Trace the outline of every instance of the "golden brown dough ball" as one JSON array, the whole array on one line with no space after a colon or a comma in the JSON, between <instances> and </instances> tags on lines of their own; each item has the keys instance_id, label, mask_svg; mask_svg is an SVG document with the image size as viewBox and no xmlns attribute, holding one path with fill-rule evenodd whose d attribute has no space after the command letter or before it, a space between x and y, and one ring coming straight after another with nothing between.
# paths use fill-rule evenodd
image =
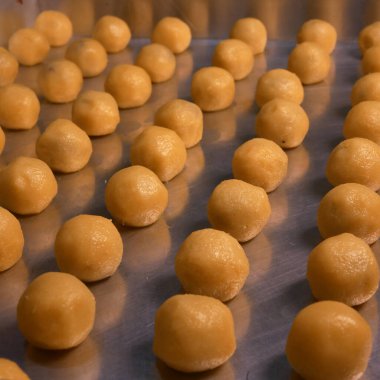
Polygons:
<instances>
[{"instance_id":1,"label":"golden brown dough ball","mask_svg":"<svg viewBox=\"0 0 380 380\"><path fill-rule=\"evenodd\" d=\"M118 104L119 108L132 108L141 106L147 102L151 95L152 91L152 86L150 77L144 69L138 66L127 64L121 64L112 68L107 77L105 83L105 90L113 96Z\"/></svg>"},{"instance_id":2,"label":"golden brown dough ball","mask_svg":"<svg viewBox=\"0 0 380 380\"><path fill-rule=\"evenodd\" d=\"M4 132L2 128L0 126L0 155L3 151L5 146L5 140L6 140Z\"/></svg>"},{"instance_id":3,"label":"golden brown dough ball","mask_svg":"<svg viewBox=\"0 0 380 380\"><path fill-rule=\"evenodd\" d=\"M222 181L213 191L208 202L208 218L212 226L217 229L227 232L240 242L245 242L253 238L258 235L267 223L271 213L271 208L268 197L264 189L236 179Z\"/></svg>"},{"instance_id":4,"label":"golden brown dough ball","mask_svg":"<svg viewBox=\"0 0 380 380\"><path fill-rule=\"evenodd\" d=\"M24 157L20 156L14 160L0 172L0 204L5 208L14 213L22 215L37 214L44 210L51 202L57 194L57 182L51 170L47 164L39 159L28 157Z\"/></svg>"},{"instance_id":5,"label":"golden brown dough ball","mask_svg":"<svg viewBox=\"0 0 380 380\"><path fill-rule=\"evenodd\" d=\"M95 298L89 289L79 280L75 277L67 273L51 272L47 272L34 279L24 292L19 301L17 308L17 317L19 329L26 340L34 346L45 349L54 350L59 350L68 349L77 346L86 339L93 327L95 316Z\"/></svg>"},{"instance_id":6,"label":"golden brown dough ball","mask_svg":"<svg viewBox=\"0 0 380 380\"><path fill-rule=\"evenodd\" d=\"M19 69L19 65L17 59L6 49L0 46L0 87L8 85L14 82L14 81L17 76Z\"/></svg>"},{"instance_id":7,"label":"golden brown dough ball","mask_svg":"<svg viewBox=\"0 0 380 380\"><path fill-rule=\"evenodd\" d=\"M40 13L37 17L34 24L34 28L45 35L50 45L51 46L56 47L65 45L69 41L72 36L73 32L73 26L69 18L64 13L57 11L52 10L48 10Z\"/></svg>"},{"instance_id":8,"label":"golden brown dough ball","mask_svg":"<svg viewBox=\"0 0 380 380\"><path fill-rule=\"evenodd\" d=\"M1 379L12 380L30 380L29 376L17 365L17 363L12 361L5 358L0 358L0 377Z\"/></svg>"},{"instance_id":9,"label":"golden brown dough ball","mask_svg":"<svg viewBox=\"0 0 380 380\"><path fill-rule=\"evenodd\" d=\"M87 134L74 123L67 119L57 119L48 125L45 131L41 134L36 143L36 153L38 158L47 163L50 168L54 171L65 173L71 173L79 170L86 166L90 159L92 152L92 144Z\"/></svg>"},{"instance_id":10,"label":"golden brown dough ball","mask_svg":"<svg viewBox=\"0 0 380 380\"><path fill-rule=\"evenodd\" d=\"M263 23L258 19L249 17L250 18L242 18L236 21L232 28L230 33L230 37L235 39L239 39L243 41L249 45L254 55L261 53L265 50L266 45L267 41L267 32L265 27Z\"/></svg>"},{"instance_id":11,"label":"golden brown dough ball","mask_svg":"<svg viewBox=\"0 0 380 380\"><path fill-rule=\"evenodd\" d=\"M329 73L331 65L331 59L328 53L316 43L312 42L304 42L297 45L291 52L288 59L288 70L295 73L305 85L317 83L323 81Z\"/></svg>"},{"instance_id":12,"label":"golden brown dough ball","mask_svg":"<svg viewBox=\"0 0 380 380\"><path fill-rule=\"evenodd\" d=\"M233 354L236 348L236 342L233 317L228 307L218 300L211 297L196 295L175 295L164 302L156 311L153 350L155 355L170 367L183 372L198 372L216 368L228 360Z\"/></svg>"},{"instance_id":13,"label":"golden brown dough ball","mask_svg":"<svg viewBox=\"0 0 380 380\"><path fill-rule=\"evenodd\" d=\"M84 281L88 282L101 280L114 274L121 262L123 251L123 243L119 232L110 220L100 216L94 215L79 215L65 222L58 232L55 241L55 255L60 271L69 273Z\"/></svg>"},{"instance_id":14,"label":"golden brown dough ball","mask_svg":"<svg viewBox=\"0 0 380 380\"><path fill-rule=\"evenodd\" d=\"M174 17L164 17L157 23L152 33L152 42L157 43L164 45L168 48L175 54L181 53L186 50L189 46L191 42L192 37L190 28L185 22L178 18Z\"/></svg>"},{"instance_id":15,"label":"golden brown dough ball","mask_svg":"<svg viewBox=\"0 0 380 380\"><path fill-rule=\"evenodd\" d=\"M380 46L374 46L365 51L363 58L361 62L362 70L363 74L366 74L374 72L380 72Z\"/></svg>"},{"instance_id":16,"label":"golden brown dough ball","mask_svg":"<svg viewBox=\"0 0 380 380\"><path fill-rule=\"evenodd\" d=\"M18 84L10 84L10 85L0 88L0 125L6 129L25 130L33 128L36 124L38 120L40 112L40 102L35 92L28 87Z\"/></svg>"},{"instance_id":17,"label":"golden brown dough ball","mask_svg":"<svg viewBox=\"0 0 380 380\"><path fill-rule=\"evenodd\" d=\"M327 178L330 183L335 186L344 183L354 182L364 185L375 191L380 190L380 146L370 140L357 137L345 140L338 144L330 154L327 164L326 173Z\"/></svg>"},{"instance_id":18,"label":"golden brown dough ball","mask_svg":"<svg viewBox=\"0 0 380 380\"><path fill-rule=\"evenodd\" d=\"M47 100L54 103L67 103L76 99L83 85L83 79L81 70L76 64L68 60L61 59L61 60L52 61L44 65L40 71L38 77L38 83L42 93Z\"/></svg>"},{"instance_id":19,"label":"golden brown dough ball","mask_svg":"<svg viewBox=\"0 0 380 380\"><path fill-rule=\"evenodd\" d=\"M351 102L353 106L363 101L371 100L376 101L380 101L380 73L370 73L358 79L355 83L352 89L351 96Z\"/></svg>"},{"instance_id":20,"label":"golden brown dough ball","mask_svg":"<svg viewBox=\"0 0 380 380\"><path fill-rule=\"evenodd\" d=\"M380 21L376 21L362 29L359 35L359 46L362 54L364 54L366 50L372 47L372 46L376 46L380 45Z\"/></svg>"},{"instance_id":21,"label":"golden brown dough ball","mask_svg":"<svg viewBox=\"0 0 380 380\"><path fill-rule=\"evenodd\" d=\"M283 148L294 148L301 145L309 129L309 120L307 114L300 105L291 101L276 98L264 104L257 115L255 127L257 135L260 137L268 139L273 141Z\"/></svg>"},{"instance_id":22,"label":"golden brown dough ball","mask_svg":"<svg viewBox=\"0 0 380 380\"><path fill-rule=\"evenodd\" d=\"M235 93L235 85L233 77L227 70L217 67L204 67L194 73L191 84L191 95L194 101L202 110L207 112L212 111L218 111L230 107L234 99Z\"/></svg>"},{"instance_id":23,"label":"golden brown dough ball","mask_svg":"<svg viewBox=\"0 0 380 380\"><path fill-rule=\"evenodd\" d=\"M318 211L317 220L319 230L323 238L326 238L346 232L351 233L364 240L367 244L371 244L377 241L380 236L380 197L377 193L363 185L354 183L347 183L338 186L329 191L323 198L320 203Z\"/></svg>"},{"instance_id":24,"label":"golden brown dough ball","mask_svg":"<svg viewBox=\"0 0 380 380\"><path fill-rule=\"evenodd\" d=\"M186 148L181 138L173 131L167 128L156 126L149 126L134 140L131 146L130 155L132 165L139 165L144 166L153 171L161 181L165 182L170 180L180 173L184 168L187 156Z\"/></svg>"},{"instance_id":25,"label":"golden brown dough ball","mask_svg":"<svg viewBox=\"0 0 380 380\"><path fill-rule=\"evenodd\" d=\"M160 83L169 80L174 74L176 67L176 59L173 53L165 46L161 44L155 43L143 46L139 52L136 59L136 65L142 67L149 75L153 83Z\"/></svg>"},{"instance_id":26,"label":"golden brown dough ball","mask_svg":"<svg viewBox=\"0 0 380 380\"><path fill-rule=\"evenodd\" d=\"M112 175L107 183L105 191L105 200L106 206L112 217L116 219L120 224L135 227L143 227L152 224L158 220L167 207L168 201L168 192L166 188L159 179L156 174L149 169L142 166L135 165L121 170Z\"/></svg>"},{"instance_id":27,"label":"golden brown dough ball","mask_svg":"<svg viewBox=\"0 0 380 380\"><path fill-rule=\"evenodd\" d=\"M234 178L241 180L262 188L268 193L276 189L283 181L287 173L288 163L288 158L285 152L275 143L269 140L261 138L255 138L245 142L235 150L232 162L232 169Z\"/></svg>"}]
</instances>

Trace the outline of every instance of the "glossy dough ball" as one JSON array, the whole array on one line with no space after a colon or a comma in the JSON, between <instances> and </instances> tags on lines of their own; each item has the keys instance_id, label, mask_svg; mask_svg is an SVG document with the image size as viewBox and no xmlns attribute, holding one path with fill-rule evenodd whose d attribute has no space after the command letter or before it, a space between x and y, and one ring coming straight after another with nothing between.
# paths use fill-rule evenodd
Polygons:
<instances>
[{"instance_id":1,"label":"glossy dough ball","mask_svg":"<svg viewBox=\"0 0 380 380\"><path fill-rule=\"evenodd\" d=\"M353 106L363 101L371 100L376 101L380 101L380 73L371 73L364 76L358 79L355 83L352 89L351 96L351 102Z\"/></svg>"},{"instance_id":2,"label":"glossy dough ball","mask_svg":"<svg viewBox=\"0 0 380 380\"><path fill-rule=\"evenodd\" d=\"M2 128L0 126L0 155L3 151L5 146L5 140L6 140L4 132Z\"/></svg>"},{"instance_id":3,"label":"glossy dough ball","mask_svg":"<svg viewBox=\"0 0 380 380\"><path fill-rule=\"evenodd\" d=\"M362 69L363 74L366 74L374 72L380 72L380 46L375 46L366 50L361 63Z\"/></svg>"},{"instance_id":4,"label":"glossy dough ball","mask_svg":"<svg viewBox=\"0 0 380 380\"><path fill-rule=\"evenodd\" d=\"M367 244L371 244L377 241L380 236L380 196L376 193L365 186L354 183L347 183L338 186L329 191L323 198L319 206L317 220L319 230L323 238L326 238L346 232L351 233L364 240Z\"/></svg>"},{"instance_id":5,"label":"glossy dough ball","mask_svg":"<svg viewBox=\"0 0 380 380\"><path fill-rule=\"evenodd\" d=\"M230 107L234 99L235 93L235 84L232 75L227 71L218 67L204 67L197 71L193 76L191 86L191 95L194 101L203 111L218 111Z\"/></svg>"},{"instance_id":6,"label":"glossy dough ball","mask_svg":"<svg viewBox=\"0 0 380 380\"><path fill-rule=\"evenodd\" d=\"M357 311L343 303L332 301L321 301L308 306L299 312L293 322L286 342L286 355L289 362L296 372L305 379L322 380L332 379L347 380L359 379L367 367L372 348L372 333L369 325Z\"/></svg>"},{"instance_id":7,"label":"glossy dough ball","mask_svg":"<svg viewBox=\"0 0 380 380\"><path fill-rule=\"evenodd\" d=\"M236 179L222 181L214 190L208 202L208 218L212 226L228 233L241 242L250 240L260 233L268 221L271 213L271 208L268 197L264 189Z\"/></svg>"},{"instance_id":8,"label":"glossy dough ball","mask_svg":"<svg viewBox=\"0 0 380 380\"><path fill-rule=\"evenodd\" d=\"M17 317L19 329L28 342L34 346L45 349L56 350L68 349L77 346L85 340L93 327L95 316L95 298L89 289L79 280L75 277L67 273L49 272L41 275L32 281L23 294L20 299L17 308Z\"/></svg>"},{"instance_id":9,"label":"glossy dough ball","mask_svg":"<svg viewBox=\"0 0 380 380\"><path fill-rule=\"evenodd\" d=\"M1 379L14 380L30 380L29 376L17 365L17 363L10 360L4 358L0 358L0 377Z\"/></svg>"},{"instance_id":10,"label":"glossy dough ball","mask_svg":"<svg viewBox=\"0 0 380 380\"><path fill-rule=\"evenodd\" d=\"M236 348L236 342L233 317L228 307L218 300L211 297L196 295L175 295L164 302L156 311L153 347L154 354L170 367L183 372L198 372L216 368L228 360L233 354Z\"/></svg>"},{"instance_id":11,"label":"glossy dough ball","mask_svg":"<svg viewBox=\"0 0 380 380\"><path fill-rule=\"evenodd\" d=\"M380 44L380 21L376 21L362 29L359 35L359 46L362 54L364 54L366 50L372 47L373 46L379 46Z\"/></svg>"},{"instance_id":12,"label":"glossy dough ball","mask_svg":"<svg viewBox=\"0 0 380 380\"><path fill-rule=\"evenodd\" d=\"M0 87L8 85L14 82L19 70L19 65L17 59L9 51L2 47L0 47Z\"/></svg>"}]
</instances>

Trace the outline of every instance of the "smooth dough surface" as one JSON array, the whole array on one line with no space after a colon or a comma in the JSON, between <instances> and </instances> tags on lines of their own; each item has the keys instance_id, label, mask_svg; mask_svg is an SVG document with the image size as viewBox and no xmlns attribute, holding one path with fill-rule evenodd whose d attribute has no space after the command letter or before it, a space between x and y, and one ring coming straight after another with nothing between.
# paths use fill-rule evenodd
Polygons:
<instances>
[{"instance_id":1,"label":"smooth dough surface","mask_svg":"<svg viewBox=\"0 0 380 380\"><path fill-rule=\"evenodd\" d=\"M17 76L19 69L19 65L17 60L14 55L9 52L8 50L3 47L0 47L0 87L2 87L13 83Z\"/></svg>"},{"instance_id":2,"label":"smooth dough surface","mask_svg":"<svg viewBox=\"0 0 380 380\"><path fill-rule=\"evenodd\" d=\"M0 358L0 377L1 379L10 380L30 380L29 376L19 367L17 363L12 361L5 358Z\"/></svg>"},{"instance_id":3,"label":"smooth dough surface","mask_svg":"<svg viewBox=\"0 0 380 380\"><path fill-rule=\"evenodd\" d=\"M374 101L380 101L380 73L376 72L374 73L370 73L362 77L357 80L352 88L351 97L351 102L353 106L361 102L373 100Z\"/></svg>"},{"instance_id":4,"label":"smooth dough surface","mask_svg":"<svg viewBox=\"0 0 380 380\"><path fill-rule=\"evenodd\" d=\"M362 29L359 35L359 41L358 39L360 49L362 54L364 54L366 50L372 47L373 46L379 46L380 44L380 21L377 21L373 23L369 25L368 25Z\"/></svg>"},{"instance_id":5,"label":"smooth dough surface","mask_svg":"<svg viewBox=\"0 0 380 380\"><path fill-rule=\"evenodd\" d=\"M3 151L5 146L6 139L5 134L2 128L0 126L0 155Z\"/></svg>"},{"instance_id":6,"label":"smooth dough surface","mask_svg":"<svg viewBox=\"0 0 380 380\"><path fill-rule=\"evenodd\" d=\"M363 74L366 74L374 72L380 72L380 46L374 46L365 51L365 52L361 62L362 70Z\"/></svg>"}]
</instances>

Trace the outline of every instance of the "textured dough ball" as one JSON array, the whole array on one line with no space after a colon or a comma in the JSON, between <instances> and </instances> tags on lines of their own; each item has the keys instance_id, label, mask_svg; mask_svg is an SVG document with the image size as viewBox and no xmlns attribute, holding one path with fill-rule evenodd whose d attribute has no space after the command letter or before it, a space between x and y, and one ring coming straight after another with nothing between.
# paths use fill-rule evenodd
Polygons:
<instances>
[{"instance_id":1,"label":"textured dough ball","mask_svg":"<svg viewBox=\"0 0 380 380\"><path fill-rule=\"evenodd\" d=\"M288 158L285 152L275 143L269 140L261 138L255 138L245 142L235 150L232 162L232 169L234 178L244 181L256 186L263 188L266 192L270 192L276 189L283 181L287 173L288 163Z\"/></svg>"},{"instance_id":2,"label":"textured dough ball","mask_svg":"<svg viewBox=\"0 0 380 380\"><path fill-rule=\"evenodd\" d=\"M37 214L44 210L51 202L57 194L57 182L51 170L47 164L39 159L28 157L24 157L20 156L14 160L0 172L0 205L14 213L22 215Z\"/></svg>"},{"instance_id":3,"label":"textured dough ball","mask_svg":"<svg viewBox=\"0 0 380 380\"><path fill-rule=\"evenodd\" d=\"M235 93L235 84L232 75L224 69L217 67L204 67L194 73L191 84L191 95L195 103L204 111L218 111L230 107L234 99Z\"/></svg>"},{"instance_id":4,"label":"textured dough ball","mask_svg":"<svg viewBox=\"0 0 380 380\"><path fill-rule=\"evenodd\" d=\"M0 87L2 87L13 83L17 76L19 69L19 65L17 59L9 51L2 47L0 47Z\"/></svg>"},{"instance_id":5,"label":"textured dough ball","mask_svg":"<svg viewBox=\"0 0 380 380\"><path fill-rule=\"evenodd\" d=\"M0 126L0 155L3 151L5 146L5 140L6 140L4 132L2 128Z\"/></svg>"},{"instance_id":6,"label":"textured dough ball","mask_svg":"<svg viewBox=\"0 0 380 380\"><path fill-rule=\"evenodd\" d=\"M168 48L175 54L181 53L186 50L189 46L191 42L192 37L190 28L185 22L178 18L174 17L164 17L157 23L152 33L152 42L157 43L164 45Z\"/></svg>"},{"instance_id":7,"label":"textured dough ball","mask_svg":"<svg viewBox=\"0 0 380 380\"><path fill-rule=\"evenodd\" d=\"M333 379L346 380L359 379L367 366L372 348L372 335L370 327L361 315L354 309L342 303L333 301L321 301L308 306L300 311L295 318L291 327L286 344L286 355L289 362L296 372L306 379L320 380Z\"/></svg>"},{"instance_id":8,"label":"textured dough ball","mask_svg":"<svg viewBox=\"0 0 380 380\"><path fill-rule=\"evenodd\" d=\"M380 21L376 21L362 29L359 35L359 46L362 54L364 54L366 50L372 47L373 46L379 46L380 44Z\"/></svg>"},{"instance_id":9,"label":"textured dough ball","mask_svg":"<svg viewBox=\"0 0 380 380\"><path fill-rule=\"evenodd\" d=\"M378 240L380 236L380 196L376 193L365 186L354 183L347 183L338 186L329 191L322 199L318 210L317 221L319 230L323 238L326 238L346 232L351 233L364 240L367 244L371 244Z\"/></svg>"},{"instance_id":10,"label":"textured dough ball","mask_svg":"<svg viewBox=\"0 0 380 380\"><path fill-rule=\"evenodd\" d=\"M146 71L142 68L134 65L126 64L121 64L112 68L107 77L105 83L105 90L111 94L115 99L120 109L121 108L132 108L141 106L147 102L151 95L152 91L152 86L150 77Z\"/></svg>"},{"instance_id":11,"label":"textured dough ball","mask_svg":"<svg viewBox=\"0 0 380 380\"><path fill-rule=\"evenodd\" d=\"M380 72L380 46L374 46L365 51L365 53L361 62L362 70L363 74L366 74L374 72Z\"/></svg>"},{"instance_id":12,"label":"textured dough ball","mask_svg":"<svg viewBox=\"0 0 380 380\"><path fill-rule=\"evenodd\" d=\"M17 364L17 363L10 360L4 358L0 358L0 378L10 380L30 380L30 379L27 375Z\"/></svg>"},{"instance_id":13,"label":"textured dough ball","mask_svg":"<svg viewBox=\"0 0 380 380\"><path fill-rule=\"evenodd\" d=\"M228 360L233 354L236 348L236 343L233 318L229 308L220 301L211 297L196 295L175 295L164 302L156 311L153 350L155 355L170 367L183 372L198 372L216 368Z\"/></svg>"},{"instance_id":14,"label":"textured dough ball","mask_svg":"<svg viewBox=\"0 0 380 380\"><path fill-rule=\"evenodd\" d=\"M228 233L241 242L245 242L252 239L259 234L267 223L271 213L271 208L268 197L264 189L236 179L232 179L223 181L214 189L208 202L208 218L212 226Z\"/></svg>"},{"instance_id":15,"label":"textured dough ball","mask_svg":"<svg viewBox=\"0 0 380 380\"><path fill-rule=\"evenodd\" d=\"M300 79L302 83L306 85L320 82L324 80L329 73L331 65L331 59L328 53L316 43L312 42L304 42L297 45L291 52L288 59L288 67L289 71L294 72Z\"/></svg>"},{"instance_id":16,"label":"textured dough ball","mask_svg":"<svg viewBox=\"0 0 380 380\"><path fill-rule=\"evenodd\" d=\"M380 101L380 73L371 73L364 76L358 79L355 83L352 89L351 96L351 102L353 106L363 101L373 100L374 101Z\"/></svg>"},{"instance_id":17,"label":"textured dough ball","mask_svg":"<svg viewBox=\"0 0 380 380\"><path fill-rule=\"evenodd\" d=\"M168 203L168 192L166 188L159 179L156 174L149 169L141 166L135 165L121 170L112 175L106 186L105 193L105 200L106 206L111 215L121 224L136 227L143 227L152 224L158 220L166 208Z\"/></svg>"},{"instance_id":18,"label":"textured dough ball","mask_svg":"<svg viewBox=\"0 0 380 380\"><path fill-rule=\"evenodd\" d=\"M283 148L294 148L301 145L309 129L309 120L307 114L300 105L291 101L276 98L263 105L256 117L256 122L255 126L256 132L259 137L265 138L273 141Z\"/></svg>"},{"instance_id":19,"label":"textured dough ball","mask_svg":"<svg viewBox=\"0 0 380 380\"><path fill-rule=\"evenodd\" d=\"M89 289L79 280L75 277L67 273L49 272L41 275L34 279L24 292L19 301L17 308L17 317L19 329L27 341L34 346L45 349L56 350L68 349L77 346L86 339L93 327L95 316L95 298Z\"/></svg>"}]
</instances>

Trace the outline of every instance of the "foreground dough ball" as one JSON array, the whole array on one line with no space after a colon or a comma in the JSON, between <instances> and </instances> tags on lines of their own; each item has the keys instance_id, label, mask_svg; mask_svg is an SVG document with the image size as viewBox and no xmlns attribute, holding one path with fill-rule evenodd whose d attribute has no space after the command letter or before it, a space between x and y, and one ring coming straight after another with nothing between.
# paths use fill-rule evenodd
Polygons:
<instances>
[{"instance_id":1,"label":"foreground dough ball","mask_svg":"<svg viewBox=\"0 0 380 380\"><path fill-rule=\"evenodd\" d=\"M363 101L373 100L374 101L380 101L380 73L371 73L364 76L358 79L355 83L352 89L351 96L351 102L353 106Z\"/></svg>"},{"instance_id":2,"label":"foreground dough ball","mask_svg":"<svg viewBox=\"0 0 380 380\"><path fill-rule=\"evenodd\" d=\"M17 59L9 51L2 47L0 47L0 87L8 85L14 82L19 70L19 65Z\"/></svg>"},{"instance_id":3,"label":"foreground dough ball","mask_svg":"<svg viewBox=\"0 0 380 380\"><path fill-rule=\"evenodd\" d=\"M362 69L363 74L366 74L374 72L380 72L380 46L374 46L366 50L361 63Z\"/></svg>"},{"instance_id":4,"label":"foreground dough ball","mask_svg":"<svg viewBox=\"0 0 380 380\"><path fill-rule=\"evenodd\" d=\"M380 236L380 196L376 193L365 186L354 183L347 183L338 186L329 191L323 198L319 206L317 220L319 230L323 238L326 238L346 232L351 233L364 240L367 244L371 244L377 241Z\"/></svg>"},{"instance_id":5,"label":"foreground dough ball","mask_svg":"<svg viewBox=\"0 0 380 380\"><path fill-rule=\"evenodd\" d=\"M49 272L41 275L32 281L23 294L20 299L17 308L17 317L19 329L28 342L39 348L54 350L68 349L77 346L86 339L93 327L95 315L95 298L89 289L79 280L75 277L67 273Z\"/></svg>"},{"instance_id":6,"label":"foreground dough ball","mask_svg":"<svg viewBox=\"0 0 380 380\"><path fill-rule=\"evenodd\" d=\"M362 54L364 54L366 50L372 47L373 46L379 46L380 44L380 21L376 21L362 29L359 35L359 46Z\"/></svg>"},{"instance_id":7,"label":"foreground dough ball","mask_svg":"<svg viewBox=\"0 0 380 380\"><path fill-rule=\"evenodd\" d=\"M29 376L17 365L17 363L10 360L4 358L0 358L0 378L4 379L13 380L30 380Z\"/></svg>"},{"instance_id":8,"label":"foreground dough ball","mask_svg":"<svg viewBox=\"0 0 380 380\"><path fill-rule=\"evenodd\" d=\"M175 295L164 302L156 311L153 347L154 354L170 367L183 372L198 372L216 368L228 360L233 354L236 348L236 343L233 318L229 308L220 301L210 297L198 295Z\"/></svg>"}]
</instances>

